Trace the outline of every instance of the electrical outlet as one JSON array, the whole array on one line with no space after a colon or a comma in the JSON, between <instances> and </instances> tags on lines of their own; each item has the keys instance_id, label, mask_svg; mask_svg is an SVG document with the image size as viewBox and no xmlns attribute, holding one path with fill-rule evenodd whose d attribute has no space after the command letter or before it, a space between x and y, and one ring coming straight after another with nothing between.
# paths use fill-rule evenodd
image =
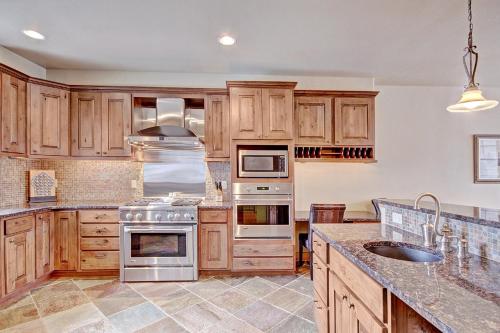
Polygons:
<instances>
[{"instance_id":1,"label":"electrical outlet","mask_svg":"<svg viewBox=\"0 0 500 333\"><path fill-rule=\"evenodd\" d=\"M221 181L222 190L223 188L224 190L227 189L227 181Z\"/></svg>"},{"instance_id":2,"label":"electrical outlet","mask_svg":"<svg viewBox=\"0 0 500 333\"><path fill-rule=\"evenodd\" d=\"M402 224L402 214L393 212L392 215L392 222L398 224Z\"/></svg>"},{"instance_id":3,"label":"electrical outlet","mask_svg":"<svg viewBox=\"0 0 500 333\"><path fill-rule=\"evenodd\" d=\"M131 180L131 187L132 189L136 189L137 187L137 180Z\"/></svg>"}]
</instances>

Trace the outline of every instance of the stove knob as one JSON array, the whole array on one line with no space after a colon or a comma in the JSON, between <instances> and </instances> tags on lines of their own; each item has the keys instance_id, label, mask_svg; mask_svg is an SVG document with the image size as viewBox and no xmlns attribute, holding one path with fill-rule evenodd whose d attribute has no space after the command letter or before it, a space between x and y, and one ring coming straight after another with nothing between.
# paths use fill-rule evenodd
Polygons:
<instances>
[{"instance_id":1,"label":"stove knob","mask_svg":"<svg viewBox=\"0 0 500 333\"><path fill-rule=\"evenodd\" d=\"M156 221L160 221L162 217L161 214L157 214L156 213L155 218Z\"/></svg>"},{"instance_id":2,"label":"stove knob","mask_svg":"<svg viewBox=\"0 0 500 333\"><path fill-rule=\"evenodd\" d=\"M185 219L188 220L192 217L191 216L189 213L185 213L184 216Z\"/></svg>"},{"instance_id":3,"label":"stove knob","mask_svg":"<svg viewBox=\"0 0 500 333\"><path fill-rule=\"evenodd\" d=\"M279 185L278 187L277 185L275 188L275 191L279 191L280 189Z\"/></svg>"},{"instance_id":4,"label":"stove knob","mask_svg":"<svg viewBox=\"0 0 500 333\"><path fill-rule=\"evenodd\" d=\"M142 213L138 213L135 215L135 219L139 221L142 220L143 216L143 215Z\"/></svg>"},{"instance_id":5,"label":"stove knob","mask_svg":"<svg viewBox=\"0 0 500 333\"><path fill-rule=\"evenodd\" d=\"M175 219L179 219L180 218L180 214L179 213L175 213L174 215Z\"/></svg>"},{"instance_id":6,"label":"stove knob","mask_svg":"<svg viewBox=\"0 0 500 333\"><path fill-rule=\"evenodd\" d=\"M174 214L170 213L167 215L167 219L170 220L172 220L174 216Z\"/></svg>"},{"instance_id":7,"label":"stove knob","mask_svg":"<svg viewBox=\"0 0 500 333\"><path fill-rule=\"evenodd\" d=\"M127 213L125 216L125 217L127 221L131 221L133 219L133 215L131 213Z\"/></svg>"}]
</instances>

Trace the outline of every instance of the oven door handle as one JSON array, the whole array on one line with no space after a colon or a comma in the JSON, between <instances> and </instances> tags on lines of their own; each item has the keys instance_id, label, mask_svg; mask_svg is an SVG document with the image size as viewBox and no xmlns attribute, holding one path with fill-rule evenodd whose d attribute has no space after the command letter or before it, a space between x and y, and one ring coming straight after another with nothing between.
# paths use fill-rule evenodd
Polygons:
<instances>
[{"instance_id":1,"label":"oven door handle","mask_svg":"<svg viewBox=\"0 0 500 333\"><path fill-rule=\"evenodd\" d=\"M191 227L169 228L162 228L154 227L150 228L138 227L125 227L124 230L125 233L141 232L144 233L170 233L183 232L183 231L187 233L189 232L193 232L193 228Z\"/></svg>"}]
</instances>

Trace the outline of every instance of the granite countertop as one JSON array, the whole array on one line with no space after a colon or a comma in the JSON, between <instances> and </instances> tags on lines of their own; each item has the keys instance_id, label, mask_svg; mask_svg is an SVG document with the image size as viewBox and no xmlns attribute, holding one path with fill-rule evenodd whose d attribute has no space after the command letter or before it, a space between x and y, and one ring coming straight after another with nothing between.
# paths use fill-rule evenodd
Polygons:
<instances>
[{"instance_id":1,"label":"granite countertop","mask_svg":"<svg viewBox=\"0 0 500 333\"><path fill-rule=\"evenodd\" d=\"M353 263L403 301L443 332L472 332L479 333L500 332L500 263L473 255L459 263L454 252L438 263L417 263L387 258L368 252L362 245L369 241L384 240L405 242L417 245L423 245L421 237L384 224L313 224L313 230Z\"/></svg>"},{"instance_id":2,"label":"granite countertop","mask_svg":"<svg viewBox=\"0 0 500 333\"><path fill-rule=\"evenodd\" d=\"M14 216L26 214L35 213L51 210L80 209L118 209L118 207L124 205L124 202L108 201L104 201L100 200L98 201L67 201L53 202L30 204L11 206L0 208L0 218L12 217Z\"/></svg>"},{"instance_id":3,"label":"granite countertop","mask_svg":"<svg viewBox=\"0 0 500 333\"><path fill-rule=\"evenodd\" d=\"M476 224L500 228L500 209L494 208L486 208L462 205L448 204L441 204L441 216ZM400 199L387 199L375 199L373 202L388 205L413 210L414 210L414 200ZM420 206L420 211L430 214L435 214L435 207L433 202L427 201L421 201Z\"/></svg>"},{"instance_id":4,"label":"granite countertop","mask_svg":"<svg viewBox=\"0 0 500 333\"><path fill-rule=\"evenodd\" d=\"M224 209L231 209L232 207L232 202L230 201L225 201L219 202L221 201L208 200L204 200L197 206L200 208L205 208Z\"/></svg>"},{"instance_id":5,"label":"granite countertop","mask_svg":"<svg viewBox=\"0 0 500 333\"><path fill-rule=\"evenodd\" d=\"M344 214L344 222L348 223L354 221L361 222L359 221L368 222L380 222L379 218L378 220L376 214L368 211L352 211L346 210ZM300 222L309 221L309 211L295 211L295 221Z\"/></svg>"}]
</instances>

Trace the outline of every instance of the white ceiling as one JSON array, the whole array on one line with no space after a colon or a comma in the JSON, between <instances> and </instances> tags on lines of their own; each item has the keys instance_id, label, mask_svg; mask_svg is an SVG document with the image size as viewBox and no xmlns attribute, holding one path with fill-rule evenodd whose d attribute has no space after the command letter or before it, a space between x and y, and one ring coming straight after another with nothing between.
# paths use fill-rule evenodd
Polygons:
<instances>
[{"instance_id":1,"label":"white ceiling","mask_svg":"<svg viewBox=\"0 0 500 333\"><path fill-rule=\"evenodd\" d=\"M228 73L373 77L381 84L457 85L466 82L461 60L466 41L466 0L158 0L0 0L0 44L21 55L49 69L82 69L148 71L161 71L183 73ZM484 86L500 86L500 0L473 0L476 41L480 55L478 81ZM230 48L219 45L216 40L222 33L229 33L237 37L237 44ZM46 41L36 41L21 34L22 29L34 29L46 35Z\"/></svg>"}]
</instances>

